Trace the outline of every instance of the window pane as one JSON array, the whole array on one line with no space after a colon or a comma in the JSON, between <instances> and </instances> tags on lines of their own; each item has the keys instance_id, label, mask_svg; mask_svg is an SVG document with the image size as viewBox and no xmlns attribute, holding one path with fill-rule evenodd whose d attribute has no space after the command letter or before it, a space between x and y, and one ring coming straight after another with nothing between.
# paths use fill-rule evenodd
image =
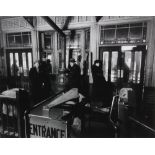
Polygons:
<instances>
[{"instance_id":1,"label":"window pane","mask_svg":"<svg viewBox=\"0 0 155 155\"><path fill-rule=\"evenodd\" d=\"M105 43L104 42L104 30L101 30L100 41L101 44Z\"/></svg>"},{"instance_id":2,"label":"window pane","mask_svg":"<svg viewBox=\"0 0 155 155\"><path fill-rule=\"evenodd\" d=\"M117 29L116 35L118 42L119 43L127 43L128 37L128 30L130 29L126 28L122 28L124 29ZM122 41L123 41L124 42L122 42Z\"/></svg>"},{"instance_id":3,"label":"window pane","mask_svg":"<svg viewBox=\"0 0 155 155\"><path fill-rule=\"evenodd\" d=\"M28 56L28 63L29 71L32 67L32 55L29 51Z\"/></svg>"},{"instance_id":4,"label":"window pane","mask_svg":"<svg viewBox=\"0 0 155 155\"><path fill-rule=\"evenodd\" d=\"M27 70L26 59L26 53L22 53L23 66L23 72L24 76L28 76Z\"/></svg>"},{"instance_id":5,"label":"window pane","mask_svg":"<svg viewBox=\"0 0 155 155\"><path fill-rule=\"evenodd\" d=\"M47 59L52 60L52 54L47 53L49 54L47 54Z\"/></svg>"},{"instance_id":6,"label":"window pane","mask_svg":"<svg viewBox=\"0 0 155 155\"><path fill-rule=\"evenodd\" d=\"M59 53L59 68L62 68L62 53Z\"/></svg>"},{"instance_id":7,"label":"window pane","mask_svg":"<svg viewBox=\"0 0 155 155\"><path fill-rule=\"evenodd\" d=\"M15 36L15 44L18 46L22 44L21 37L21 35L17 36Z\"/></svg>"},{"instance_id":8,"label":"window pane","mask_svg":"<svg viewBox=\"0 0 155 155\"><path fill-rule=\"evenodd\" d=\"M139 83L140 82L140 78L141 64L142 52L135 52L135 57L134 66L133 79L134 84L135 83Z\"/></svg>"},{"instance_id":9,"label":"window pane","mask_svg":"<svg viewBox=\"0 0 155 155\"><path fill-rule=\"evenodd\" d=\"M143 42L146 42L146 38L147 28L145 26L143 29Z\"/></svg>"},{"instance_id":10,"label":"window pane","mask_svg":"<svg viewBox=\"0 0 155 155\"><path fill-rule=\"evenodd\" d=\"M52 48L51 45L51 35L45 35L44 38L45 36L44 41L45 45L45 49L51 49Z\"/></svg>"},{"instance_id":11,"label":"window pane","mask_svg":"<svg viewBox=\"0 0 155 155\"><path fill-rule=\"evenodd\" d=\"M19 67L19 58L18 53L15 53L15 60L18 67ZM19 72L17 74L19 77Z\"/></svg>"},{"instance_id":12,"label":"window pane","mask_svg":"<svg viewBox=\"0 0 155 155\"><path fill-rule=\"evenodd\" d=\"M13 53L10 53L10 66L11 76L13 76L13 72L12 68L13 64Z\"/></svg>"},{"instance_id":13,"label":"window pane","mask_svg":"<svg viewBox=\"0 0 155 155\"><path fill-rule=\"evenodd\" d=\"M115 29L111 29L109 30L105 30L104 33L104 38L105 42L110 42L115 40Z\"/></svg>"},{"instance_id":14,"label":"window pane","mask_svg":"<svg viewBox=\"0 0 155 155\"><path fill-rule=\"evenodd\" d=\"M30 44L29 35L25 35L21 36L23 37L23 45L25 46Z\"/></svg>"},{"instance_id":15,"label":"window pane","mask_svg":"<svg viewBox=\"0 0 155 155\"><path fill-rule=\"evenodd\" d=\"M132 74L131 61L132 61L131 57L132 59L131 55L131 51L127 51L126 53L125 51L125 58L124 71L124 76L123 77L125 82L133 81L132 80Z\"/></svg>"},{"instance_id":16,"label":"window pane","mask_svg":"<svg viewBox=\"0 0 155 155\"><path fill-rule=\"evenodd\" d=\"M142 39L142 27L137 27L135 28L130 28L130 39Z\"/></svg>"},{"instance_id":17,"label":"window pane","mask_svg":"<svg viewBox=\"0 0 155 155\"><path fill-rule=\"evenodd\" d=\"M109 56L109 52L103 52L103 74L106 80L107 82L108 80L108 66Z\"/></svg>"},{"instance_id":18,"label":"window pane","mask_svg":"<svg viewBox=\"0 0 155 155\"><path fill-rule=\"evenodd\" d=\"M18 53L15 53L15 61L17 62L17 66L19 66L19 60Z\"/></svg>"},{"instance_id":19,"label":"window pane","mask_svg":"<svg viewBox=\"0 0 155 155\"><path fill-rule=\"evenodd\" d=\"M14 44L14 36L10 35L8 35L8 46L13 46Z\"/></svg>"},{"instance_id":20,"label":"window pane","mask_svg":"<svg viewBox=\"0 0 155 155\"><path fill-rule=\"evenodd\" d=\"M85 34L85 49L89 49L90 43L90 31L86 31Z\"/></svg>"},{"instance_id":21,"label":"window pane","mask_svg":"<svg viewBox=\"0 0 155 155\"><path fill-rule=\"evenodd\" d=\"M117 64L118 60L118 52L112 52L112 56L111 65L111 82L116 82L117 80L117 66L118 62Z\"/></svg>"}]
</instances>

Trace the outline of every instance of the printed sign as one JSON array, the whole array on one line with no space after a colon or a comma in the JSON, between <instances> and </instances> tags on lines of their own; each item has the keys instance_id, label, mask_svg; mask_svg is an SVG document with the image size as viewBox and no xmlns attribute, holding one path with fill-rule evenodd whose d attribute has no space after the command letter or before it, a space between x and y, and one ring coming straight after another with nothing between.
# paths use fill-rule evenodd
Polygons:
<instances>
[{"instance_id":1,"label":"printed sign","mask_svg":"<svg viewBox=\"0 0 155 155\"><path fill-rule=\"evenodd\" d=\"M42 138L63 138L67 137L67 122L64 121L54 120L50 118L41 117L30 115L30 137L35 138L35 137Z\"/></svg>"}]
</instances>

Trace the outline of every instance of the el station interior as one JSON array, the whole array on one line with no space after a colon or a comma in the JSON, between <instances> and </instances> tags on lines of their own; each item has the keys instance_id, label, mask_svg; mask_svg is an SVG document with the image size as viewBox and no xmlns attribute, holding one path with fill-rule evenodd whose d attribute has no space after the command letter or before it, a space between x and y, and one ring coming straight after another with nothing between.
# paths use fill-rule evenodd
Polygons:
<instances>
[{"instance_id":1,"label":"el station interior","mask_svg":"<svg viewBox=\"0 0 155 155\"><path fill-rule=\"evenodd\" d=\"M32 138L37 137L42 138L150 138L155 137L155 41L155 16L6 16L1 16L0 19L0 138ZM44 92L37 96L40 99L34 103L32 99L31 85L29 74L31 68L34 67L35 61L46 60L50 60L51 69L50 76L50 91ZM102 63L101 69L102 69L106 84L104 91L99 91L103 98L102 102L96 102L97 97L93 98L94 88L93 86L94 82L92 71L92 67L96 59ZM79 88L65 89L68 82L68 74L65 70L69 68L70 59L74 59L76 64L80 69L80 79ZM18 70L16 75L12 74L12 64L17 64ZM40 97L44 94L44 97Z\"/></svg>"}]
</instances>

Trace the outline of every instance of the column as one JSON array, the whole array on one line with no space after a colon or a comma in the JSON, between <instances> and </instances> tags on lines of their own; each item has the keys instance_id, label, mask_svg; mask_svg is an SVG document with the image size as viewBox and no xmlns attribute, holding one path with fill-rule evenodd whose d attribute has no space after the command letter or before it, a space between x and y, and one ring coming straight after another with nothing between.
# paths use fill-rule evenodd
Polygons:
<instances>
[{"instance_id":1,"label":"column","mask_svg":"<svg viewBox=\"0 0 155 155\"><path fill-rule=\"evenodd\" d=\"M85 30L82 30L80 36L80 40L81 44L80 42L81 50L81 55L82 57L80 65L81 71L82 76L83 74L83 67L85 66L83 66L85 55Z\"/></svg>"},{"instance_id":2,"label":"column","mask_svg":"<svg viewBox=\"0 0 155 155\"><path fill-rule=\"evenodd\" d=\"M154 84L153 80L154 82L153 78L155 77L155 74L153 70L153 64L155 68L154 56L155 48L155 27L154 29L155 25L155 18L153 17L152 21L149 21L148 24L147 29L147 33L148 47L146 55L146 61L145 76L145 86L152 86L152 81Z\"/></svg>"},{"instance_id":3,"label":"column","mask_svg":"<svg viewBox=\"0 0 155 155\"><path fill-rule=\"evenodd\" d=\"M93 64L95 60L98 59L98 54L99 56L98 51L98 33L99 35L98 28L98 24L95 22L91 25L90 30L90 46L89 61L89 74L90 72L89 77L89 82L92 83L93 83L93 81L91 71L91 51L93 55L92 56L92 62Z\"/></svg>"},{"instance_id":4,"label":"column","mask_svg":"<svg viewBox=\"0 0 155 155\"><path fill-rule=\"evenodd\" d=\"M33 62L36 62L34 61L39 60L39 49L38 44L39 46L38 42L39 42L38 36L38 32L36 30L32 30L31 32L32 42L32 50Z\"/></svg>"}]
</instances>

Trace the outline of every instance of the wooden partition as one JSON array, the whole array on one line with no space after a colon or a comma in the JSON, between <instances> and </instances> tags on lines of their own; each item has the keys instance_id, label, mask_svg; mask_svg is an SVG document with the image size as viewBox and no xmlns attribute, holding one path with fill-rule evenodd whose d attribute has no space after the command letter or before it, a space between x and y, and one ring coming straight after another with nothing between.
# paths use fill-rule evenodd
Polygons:
<instances>
[{"instance_id":1,"label":"wooden partition","mask_svg":"<svg viewBox=\"0 0 155 155\"><path fill-rule=\"evenodd\" d=\"M24 114L25 110L29 108L29 106L28 93L24 90L20 90L16 92L16 98L6 97L2 95L0 97L0 112L1 124L1 128L0 137L9 138L15 138L19 137L21 138L25 137L25 131Z\"/></svg>"}]
</instances>

